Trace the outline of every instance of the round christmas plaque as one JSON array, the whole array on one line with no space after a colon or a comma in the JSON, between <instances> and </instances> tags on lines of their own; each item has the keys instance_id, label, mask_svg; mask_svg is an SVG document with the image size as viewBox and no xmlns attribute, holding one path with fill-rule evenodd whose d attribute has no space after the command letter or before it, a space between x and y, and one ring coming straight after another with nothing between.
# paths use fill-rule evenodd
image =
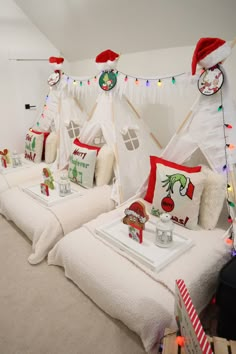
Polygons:
<instances>
[{"instance_id":1,"label":"round christmas plaque","mask_svg":"<svg viewBox=\"0 0 236 354\"><path fill-rule=\"evenodd\" d=\"M48 81L49 86L53 86L59 82L60 78L60 72L55 72L51 74L50 75L47 81Z\"/></svg>"},{"instance_id":2,"label":"round christmas plaque","mask_svg":"<svg viewBox=\"0 0 236 354\"><path fill-rule=\"evenodd\" d=\"M100 77L99 80L99 85L104 91L108 91L112 89L116 85L117 81L116 74L112 71L108 71L110 72L103 72Z\"/></svg>"},{"instance_id":3,"label":"round christmas plaque","mask_svg":"<svg viewBox=\"0 0 236 354\"><path fill-rule=\"evenodd\" d=\"M220 66L216 66L211 68L204 71L203 72L200 76L198 82L198 88L200 92L204 95L209 96L214 94L219 91L223 84L224 78L223 73L219 67Z\"/></svg>"}]
</instances>

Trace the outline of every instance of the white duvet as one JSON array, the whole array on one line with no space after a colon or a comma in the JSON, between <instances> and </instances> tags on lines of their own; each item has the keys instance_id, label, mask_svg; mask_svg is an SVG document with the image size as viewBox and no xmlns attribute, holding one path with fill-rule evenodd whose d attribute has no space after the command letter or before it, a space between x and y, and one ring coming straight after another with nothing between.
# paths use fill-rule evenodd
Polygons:
<instances>
[{"instance_id":1,"label":"white duvet","mask_svg":"<svg viewBox=\"0 0 236 354\"><path fill-rule=\"evenodd\" d=\"M133 259L122 251L114 248L95 235L95 229L99 226L118 217L123 218L126 205L102 215L70 233L57 243L55 247L48 254L48 265L56 265L64 267L65 275L69 278L101 308L111 316L120 320L141 337L144 347L147 352L154 349L164 331L165 327L175 327L174 308L174 302L175 280L181 278L185 281L196 308L199 313L208 303L216 288L218 272L229 258L229 250L225 247L224 238L227 232L220 228L210 231L202 230L192 231L176 225L176 231L193 240L194 246L170 263L158 273L153 272ZM149 210L150 205L145 203Z\"/></svg>"},{"instance_id":2,"label":"white duvet","mask_svg":"<svg viewBox=\"0 0 236 354\"><path fill-rule=\"evenodd\" d=\"M33 253L29 256L28 261L32 264L36 264L42 261L47 255L50 250L63 236L102 213L107 212L114 208L114 204L110 197L111 195L111 186L106 185L87 189L77 186L72 187L80 191L80 195L69 199L65 199L59 203L49 207L46 206L36 199L24 192L21 187L17 186L7 190L1 194L0 206L1 212L7 219L13 221L18 228L22 230L25 234L32 242L32 249Z\"/></svg>"},{"instance_id":3,"label":"white duvet","mask_svg":"<svg viewBox=\"0 0 236 354\"><path fill-rule=\"evenodd\" d=\"M23 158L22 159L22 166L20 167L12 168L11 166L6 168L1 168L0 171L0 193L14 186L16 186L27 181L27 180L34 179L38 177L41 177L43 167L48 166L43 162L38 164L28 161Z\"/></svg>"}]
</instances>

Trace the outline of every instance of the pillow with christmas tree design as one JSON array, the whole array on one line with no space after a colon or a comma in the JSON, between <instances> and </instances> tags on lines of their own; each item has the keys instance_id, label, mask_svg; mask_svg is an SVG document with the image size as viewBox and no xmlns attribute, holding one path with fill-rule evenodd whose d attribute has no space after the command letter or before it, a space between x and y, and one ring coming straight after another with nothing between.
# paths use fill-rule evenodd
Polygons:
<instances>
[{"instance_id":1,"label":"pillow with christmas tree design","mask_svg":"<svg viewBox=\"0 0 236 354\"><path fill-rule=\"evenodd\" d=\"M44 141L44 135L42 134L34 133L33 131L29 130L26 135L25 142L25 150L24 155L25 159L29 160L35 163L37 163L41 162L42 158L43 147Z\"/></svg>"},{"instance_id":2,"label":"pillow with christmas tree design","mask_svg":"<svg viewBox=\"0 0 236 354\"><path fill-rule=\"evenodd\" d=\"M68 171L68 175L71 181L80 185L86 188L92 188L94 184L94 178L96 161L97 155L100 149L101 148L93 146L80 142L77 137L72 144L72 152L70 156L69 166Z\"/></svg>"},{"instance_id":3,"label":"pillow with christmas tree design","mask_svg":"<svg viewBox=\"0 0 236 354\"><path fill-rule=\"evenodd\" d=\"M163 213L170 213L172 216L172 220L178 224L190 229L196 229L198 222L199 212L202 193L206 179L206 175L194 167L188 167L176 164L160 158L155 157L156 167L156 178L152 209L152 214L157 215Z\"/></svg>"}]
</instances>

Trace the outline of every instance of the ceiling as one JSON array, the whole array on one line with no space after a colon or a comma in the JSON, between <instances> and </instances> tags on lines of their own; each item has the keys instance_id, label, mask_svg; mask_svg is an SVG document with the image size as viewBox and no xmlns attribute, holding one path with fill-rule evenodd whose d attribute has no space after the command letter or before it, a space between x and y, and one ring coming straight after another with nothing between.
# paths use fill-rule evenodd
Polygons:
<instances>
[{"instance_id":1,"label":"ceiling","mask_svg":"<svg viewBox=\"0 0 236 354\"><path fill-rule=\"evenodd\" d=\"M236 0L200 0L196 1L190 0L63 0L14 0L27 16L61 53L69 62L92 58L102 51L109 48L123 54L173 47L194 46L200 37L218 37L229 41L236 37L236 23L235 19L236 9Z\"/></svg>"}]
</instances>

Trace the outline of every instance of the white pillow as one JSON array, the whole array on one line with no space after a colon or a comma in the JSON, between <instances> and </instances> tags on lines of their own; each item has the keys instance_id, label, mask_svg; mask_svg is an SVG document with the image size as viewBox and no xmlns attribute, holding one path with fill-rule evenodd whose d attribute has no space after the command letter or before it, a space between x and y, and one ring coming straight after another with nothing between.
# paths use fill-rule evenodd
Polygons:
<instances>
[{"instance_id":1,"label":"white pillow","mask_svg":"<svg viewBox=\"0 0 236 354\"><path fill-rule=\"evenodd\" d=\"M26 135L25 142L25 151L24 155L25 159L29 160L35 163L37 163L41 162L42 158L43 147L44 139L44 134L38 134L34 133L30 130L29 130Z\"/></svg>"},{"instance_id":2,"label":"white pillow","mask_svg":"<svg viewBox=\"0 0 236 354\"><path fill-rule=\"evenodd\" d=\"M97 157L96 165L95 170L95 176L96 184L97 186L101 186L109 183L113 175L113 169L114 155L112 149L106 144L101 147L101 148Z\"/></svg>"},{"instance_id":3,"label":"white pillow","mask_svg":"<svg viewBox=\"0 0 236 354\"><path fill-rule=\"evenodd\" d=\"M206 179L200 205L199 220L199 224L202 228L210 230L214 229L217 224L219 217L223 207L226 196L226 182L224 176L212 171L211 169L205 166L202 166L202 172L206 175Z\"/></svg>"},{"instance_id":4,"label":"white pillow","mask_svg":"<svg viewBox=\"0 0 236 354\"><path fill-rule=\"evenodd\" d=\"M57 136L56 132L51 132L47 138L46 140L45 147L45 162L48 164L52 163L55 161L57 152Z\"/></svg>"}]
</instances>

